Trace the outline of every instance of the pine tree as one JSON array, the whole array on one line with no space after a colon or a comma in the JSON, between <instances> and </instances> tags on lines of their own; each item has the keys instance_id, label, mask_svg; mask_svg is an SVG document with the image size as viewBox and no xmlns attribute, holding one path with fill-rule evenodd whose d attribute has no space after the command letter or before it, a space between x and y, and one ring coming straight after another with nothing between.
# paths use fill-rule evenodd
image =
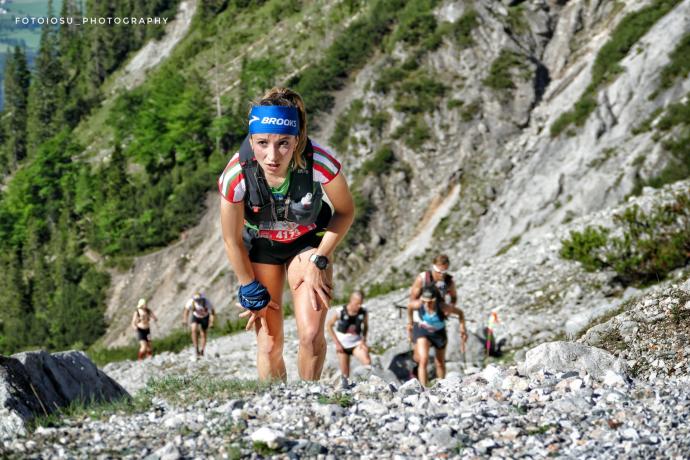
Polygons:
<instances>
[{"instance_id":1,"label":"pine tree","mask_svg":"<svg viewBox=\"0 0 690 460\"><path fill-rule=\"evenodd\" d=\"M54 26L46 23L42 29L39 51L35 63L35 73L31 82L28 101L28 111L29 115L27 127L30 152L58 131L63 122L63 112L59 106L59 102L63 99L62 92L62 70L57 47L57 33ZM52 0L49 3L49 16L52 15Z\"/></svg>"},{"instance_id":2,"label":"pine tree","mask_svg":"<svg viewBox=\"0 0 690 460\"><path fill-rule=\"evenodd\" d=\"M13 249L0 254L0 264L3 268L0 272L0 302L3 306L0 310L0 353L5 354L13 353L26 346L30 336L29 330L32 320L32 315L24 294L24 284L22 280L22 271L17 255Z\"/></svg>"},{"instance_id":3,"label":"pine tree","mask_svg":"<svg viewBox=\"0 0 690 460\"><path fill-rule=\"evenodd\" d=\"M64 119L69 127L75 126L79 121L91 108L91 104L86 98L85 90L84 57L84 27L80 25L82 13L76 0L63 0L61 12L61 17L74 18L75 24L65 24L60 27L58 34L58 46L63 78L63 89L62 93L63 99L60 104L64 111Z\"/></svg>"},{"instance_id":4,"label":"pine tree","mask_svg":"<svg viewBox=\"0 0 690 460\"><path fill-rule=\"evenodd\" d=\"M16 169L17 163L26 157L27 104L30 81L30 73L28 69L26 57L21 47L15 46L14 51L6 66L4 82L5 106L4 115L5 147L11 169Z\"/></svg>"}]
</instances>

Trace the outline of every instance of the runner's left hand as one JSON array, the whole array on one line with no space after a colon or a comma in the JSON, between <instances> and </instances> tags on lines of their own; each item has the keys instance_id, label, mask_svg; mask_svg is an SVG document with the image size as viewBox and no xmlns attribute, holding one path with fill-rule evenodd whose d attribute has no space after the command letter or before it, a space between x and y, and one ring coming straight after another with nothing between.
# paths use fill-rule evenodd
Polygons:
<instances>
[{"instance_id":1,"label":"runner's left hand","mask_svg":"<svg viewBox=\"0 0 690 460\"><path fill-rule=\"evenodd\" d=\"M332 285L325 270L321 270L310 262L306 270L303 281L297 287L305 283L312 306L315 311L320 311L322 306L329 308L332 295Z\"/></svg>"}]
</instances>

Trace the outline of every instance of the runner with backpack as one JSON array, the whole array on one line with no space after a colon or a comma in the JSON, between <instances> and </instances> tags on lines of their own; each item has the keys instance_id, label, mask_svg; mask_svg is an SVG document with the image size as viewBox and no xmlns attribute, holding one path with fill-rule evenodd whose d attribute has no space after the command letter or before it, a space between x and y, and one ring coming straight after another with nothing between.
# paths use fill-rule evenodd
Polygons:
<instances>
[{"instance_id":1,"label":"runner with backpack","mask_svg":"<svg viewBox=\"0 0 690 460\"><path fill-rule=\"evenodd\" d=\"M456 307L457 295L455 285L451 275L447 273L449 262L447 255L439 255L433 260L432 270L423 272L416 278L412 286L408 306L408 321L407 328L409 340L414 343L414 359L418 364L418 378L423 385L428 385L427 372L427 366L431 347L435 347L435 365L437 378L445 378L445 354L447 342L446 321L449 316L453 315L457 316L460 322L460 339L461 351L464 352L467 335L463 310ZM415 311L420 321L414 323Z\"/></svg>"},{"instance_id":2,"label":"runner with backpack","mask_svg":"<svg viewBox=\"0 0 690 460\"><path fill-rule=\"evenodd\" d=\"M358 290L352 293L348 304L340 308L327 324L328 331L335 345L338 354L343 386L347 386L350 373L350 357L354 355L364 366L371 367L371 360L366 342L368 327L368 313L363 306L364 293Z\"/></svg>"},{"instance_id":3,"label":"runner with backpack","mask_svg":"<svg viewBox=\"0 0 690 460\"><path fill-rule=\"evenodd\" d=\"M283 353L284 340L283 327L282 296L286 278L291 291L299 339L297 365L300 378L307 380L319 380L327 351L324 330L327 312L333 293L332 270L333 254L337 245L345 236L354 218L354 203L339 162L333 154L307 137L307 111L300 95L288 88L272 88L253 106L248 115L249 134L227 165L217 184L221 195L221 224L226 253L239 283L238 295L240 306L246 310L239 316L248 318L247 330L254 328L257 339L257 366L260 380L287 379Z\"/></svg>"},{"instance_id":4,"label":"runner with backpack","mask_svg":"<svg viewBox=\"0 0 690 460\"><path fill-rule=\"evenodd\" d=\"M184 308L183 315L183 327L187 326L189 319L189 314L191 311L191 336L194 347L196 353L192 357L193 362L203 357L207 340L207 331L210 326L212 329L215 319L215 311L213 306L209 300L200 292L196 292L192 298L187 303ZM201 346L199 347L198 335L199 331L201 336Z\"/></svg>"}]
</instances>

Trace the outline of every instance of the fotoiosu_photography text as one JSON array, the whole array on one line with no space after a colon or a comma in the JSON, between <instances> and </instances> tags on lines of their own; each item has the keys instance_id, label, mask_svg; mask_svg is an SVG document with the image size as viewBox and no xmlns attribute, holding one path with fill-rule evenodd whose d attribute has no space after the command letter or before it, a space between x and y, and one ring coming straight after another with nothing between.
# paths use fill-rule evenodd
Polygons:
<instances>
[{"instance_id":1,"label":"fotoiosu_photography text","mask_svg":"<svg viewBox=\"0 0 690 460\"><path fill-rule=\"evenodd\" d=\"M167 24L169 18L165 17L58 17L15 17L15 24L28 25L42 25L46 24L57 25L147 25Z\"/></svg>"}]
</instances>

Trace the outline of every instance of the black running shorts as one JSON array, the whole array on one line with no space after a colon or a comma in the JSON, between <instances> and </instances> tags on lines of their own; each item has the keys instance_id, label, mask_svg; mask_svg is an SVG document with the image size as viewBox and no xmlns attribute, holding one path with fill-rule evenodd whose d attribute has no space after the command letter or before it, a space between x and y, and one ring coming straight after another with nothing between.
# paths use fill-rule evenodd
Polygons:
<instances>
[{"instance_id":1,"label":"black running shorts","mask_svg":"<svg viewBox=\"0 0 690 460\"><path fill-rule=\"evenodd\" d=\"M191 322L199 324L204 331L208 330L209 324L209 316L211 315L202 318L192 315L192 319Z\"/></svg>"},{"instance_id":2,"label":"black running shorts","mask_svg":"<svg viewBox=\"0 0 690 460\"><path fill-rule=\"evenodd\" d=\"M285 265L294 257L304 252L319 246L325 229L329 224L331 216L331 211L329 205L324 202L316 223L317 227L312 231L301 236L292 242L286 243L281 243L270 240L266 238L251 238L245 226L243 238L245 242L245 246L249 252L249 258L251 262L274 265Z\"/></svg>"},{"instance_id":3,"label":"black running shorts","mask_svg":"<svg viewBox=\"0 0 690 460\"><path fill-rule=\"evenodd\" d=\"M138 340L141 341L151 342L150 330L149 328L145 329L139 328L137 326L137 332Z\"/></svg>"},{"instance_id":4,"label":"black running shorts","mask_svg":"<svg viewBox=\"0 0 690 460\"><path fill-rule=\"evenodd\" d=\"M417 338L424 337L428 339L433 347L437 349L444 349L447 344L447 334L445 328L435 331L430 331L422 327L415 323L413 330L413 339L416 343Z\"/></svg>"}]
</instances>

